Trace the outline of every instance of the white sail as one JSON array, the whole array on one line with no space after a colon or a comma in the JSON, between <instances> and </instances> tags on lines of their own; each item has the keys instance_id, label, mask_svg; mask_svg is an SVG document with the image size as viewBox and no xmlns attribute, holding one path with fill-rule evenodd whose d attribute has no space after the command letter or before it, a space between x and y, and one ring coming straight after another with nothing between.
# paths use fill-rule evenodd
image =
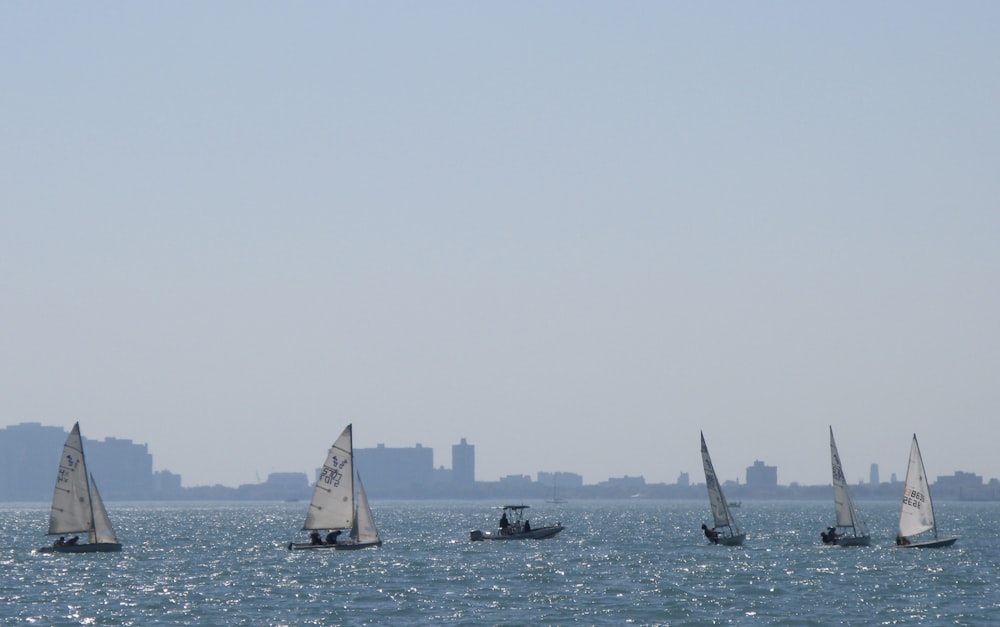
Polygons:
<instances>
[{"instance_id":1,"label":"white sail","mask_svg":"<svg viewBox=\"0 0 1000 627\"><path fill-rule=\"evenodd\" d=\"M708 494L715 528L731 528L733 534L738 534L739 531L732 516L718 480L702 432L701 437L701 450Z\"/></svg>"},{"instance_id":2,"label":"white sail","mask_svg":"<svg viewBox=\"0 0 1000 627\"><path fill-rule=\"evenodd\" d=\"M51 508L48 535L89 532L93 527L93 517L91 505L91 497L88 485L88 475L84 458L79 426L76 422L64 445L57 475Z\"/></svg>"},{"instance_id":3,"label":"white sail","mask_svg":"<svg viewBox=\"0 0 1000 627\"><path fill-rule=\"evenodd\" d=\"M118 541L105 507L101 498L95 481L92 475L90 476L92 501L93 507L93 529L89 530L90 537L89 542L94 543L118 543Z\"/></svg>"},{"instance_id":4,"label":"white sail","mask_svg":"<svg viewBox=\"0 0 1000 627\"><path fill-rule=\"evenodd\" d=\"M867 535L863 522L853 503L832 431L830 426L830 443L834 499L836 518L836 527L853 528L855 536L862 536Z\"/></svg>"},{"instance_id":5,"label":"white sail","mask_svg":"<svg viewBox=\"0 0 1000 627\"><path fill-rule=\"evenodd\" d=\"M929 488L917 439L915 433L912 440L899 524L899 535L904 537L914 535L935 528L933 508Z\"/></svg>"},{"instance_id":6,"label":"white sail","mask_svg":"<svg viewBox=\"0 0 1000 627\"><path fill-rule=\"evenodd\" d=\"M348 425L330 449L316 484L303 529L310 530L352 528L354 521L353 456L352 425Z\"/></svg>"},{"instance_id":7,"label":"white sail","mask_svg":"<svg viewBox=\"0 0 1000 627\"><path fill-rule=\"evenodd\" d=\"M360 476L361 475L357 475L357 512L351 533L351 537L360 543L379 543L380 539Z\"/></svg>"}]
</instances>

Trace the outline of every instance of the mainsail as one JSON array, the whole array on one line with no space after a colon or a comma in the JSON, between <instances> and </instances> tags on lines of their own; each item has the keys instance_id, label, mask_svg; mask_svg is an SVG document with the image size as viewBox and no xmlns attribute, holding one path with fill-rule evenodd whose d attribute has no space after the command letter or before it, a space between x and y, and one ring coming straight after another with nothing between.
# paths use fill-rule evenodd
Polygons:
<instances>
[{"instance_id":1,"label":"mainsail","mask_svg":"<svg viewBox=\"0 0 1000 627\"><path fill-rule=\"evenodd\" d=\"M703 433L701 433L701 450L708 494L715 528L731 528L733 534L738 534L739 531L731 514L715 472L707 447Z\"/></svg>"},{"instance_id":2,"label":"mainsail","mask_svg":"<svg viewBox=\"0 0 1000 627\"><path fill-rule=\"evenodd\" d=\"M354 523L354 511L352 425L348 425L330 449L316 484L303 529L309 530L353 528Z\"/></svg>"},{"instance_id":3,"label":"mainsail","mask_svg":"<svg viewBox=\"0 0 1000 627\"><path fill-rule=\"evenodd\" d=\"M855 536L862 536L867 535L863 522L853 503L832 431L830 426L830 443L834 499L837 527L852 528Z\"/></svg>"},{"instance_id":4,"label":"mainsail","mask_svg":"<svg viewBox=\"0 0 1000 627\"><path fill-rule=\"evenodd\" d=\"M64 445L58 471L51 508L48 535L90 532L94 527L94 517L91 504L91 495L88 484L88 476L82 446L79 424L76 422Z\"/></svg>"},{"instance_id":5,"label":"mainsail","mask_svg":"<svg viewBox=\"0 0 1000 627\"><path fill-rule=\"evenodd\" d=\"M916 435L914 434L912 441L899 523L899 535L904 537L914 535L932 529L936 532L933 509L929 487Z\"/></svg>"}]
</instances>

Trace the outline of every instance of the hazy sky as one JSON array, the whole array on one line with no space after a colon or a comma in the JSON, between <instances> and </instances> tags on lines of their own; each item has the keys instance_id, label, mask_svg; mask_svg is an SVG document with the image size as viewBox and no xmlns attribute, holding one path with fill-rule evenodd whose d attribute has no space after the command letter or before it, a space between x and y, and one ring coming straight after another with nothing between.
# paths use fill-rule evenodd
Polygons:
<instances>
[{"instance_id":1,"label":"hazy sky","mask_svg":"<svg viewBox=\"0 0 1000 627\"><path fill-rule=\"evenodd\" d=\"M721 479L736 479L757 459L779 467L779 482L829 483L828 425L833 425L848 478L867 478L870 462L903 476L912 432L918 433L930 476L963 470L1000 478L1000 175L1000 4L989 2L571 2L224 2L0 3L0 426L31 420L149 444L157 468L182 473L185 485L248 483L275 471L314 471L345 424L354 422L355 446L433 446L436 465L451 466L450 447L463 437L476 446L478 480L542 470L579 472L588 483L625 475L673 483L682 470L701 483L698 431L703 429Z\"/></svg>"}]
</instances>

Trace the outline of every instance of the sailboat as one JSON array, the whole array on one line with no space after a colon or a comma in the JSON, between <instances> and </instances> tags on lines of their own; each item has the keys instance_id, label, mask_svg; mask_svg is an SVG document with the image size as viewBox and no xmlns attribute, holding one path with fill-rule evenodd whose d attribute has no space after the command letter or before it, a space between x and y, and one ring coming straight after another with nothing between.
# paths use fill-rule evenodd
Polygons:
<instances>
[{"instance_id":1,"label":"sailboat","mask_svg":"<svg viewBox=\"0 0 1000 627\"><path fill-rule=\"evenodd\" d=\"M566 499L559 497L557 491L557 483L555 474L553 474L552 498L547 500L549 503L560 504L566 502Z\"/></svg>"},{"instance_id":2,"label":"sailboat","mask_svg":"<svg viewBox=\"0 0 1000 627\"><path fill-rule=\"evenodd\" d=\"M912 440L896 543L897 548L933 548L950 546L956 542L959 536L939 537L935 520L931 495L916 435L914 434ZM924 540L912 541L909 537L932 530L932 535Z\"/></svg>"},{"instance_id":3,"label":"sailboat","mask_svg":"<svg viewBox=\"0 0 1000 627\"><path fill-rule=\"evenodd\" d=\"M65 442L59 464L51 508L48 535L61 535L54 545L39 548L40 553L54 553L114 552L122 550L92 475L88 474L79 426L76 422ZM65 541L65 534L88 534L88 543L78 544L79 535Z\"/></svg>"},{"instance_id":4,"label":"sailboat","mask_svg":"<svg viewBox=\"0 0 1000 627\"><path fill-rule=\"evenodd\" d=\"M721 544L729 546L737 546L742 544L746 536L745 532L741 531L731 513L730 508L723 494L714 469L707 447L703 433L701 433L701 450L708 494L714 522L712 530L703 524L702 528L707 538L714 544Z\"/></svg>"},{"instance_id":5,"label":"sailboat","mask_svg":"<svg viewBox=\"0 0 1000 627\"><path fill-rule=\"evenodd\" d=\"M352 425L349 424L330 448L315 487L304 524L302 529L311 531L311 543L289 543L288 550L334 549L349 550L382 545L360 476L354 471ZM336 537L341 529L350 529L349 538L342 540ZM320 530L331 530L326 540L320 537Z\"/></svg>"},{"instance_id":6,"label":"sailboat","mask_svg":"<svg viewBox=\"0 0 1000 627\"><path fill-rule=\"evenodd\" d=\"M830 444L833 488L836 522L834 526L821 533L824 543L842 546L868 546L870 542L870 535L852 500L832 431L832 425L830 431Z\"/></svg>"}]
</instances>

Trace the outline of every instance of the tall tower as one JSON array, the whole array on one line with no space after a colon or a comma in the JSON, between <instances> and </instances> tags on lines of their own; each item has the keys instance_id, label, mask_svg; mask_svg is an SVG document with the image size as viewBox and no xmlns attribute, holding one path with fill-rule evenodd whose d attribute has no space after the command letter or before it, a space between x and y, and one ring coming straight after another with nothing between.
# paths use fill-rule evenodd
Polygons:
<instances>
[{"instance_id":1,"label":"tall tower","mask_svg":"<svg viewBox=\"0 0 1000 627\"><path fill-rule=\"evenodd\" d=\"M877 487L880 483L879 472L879 468L877 463L872 463L870 467L870 484Z\"/></svg>"},{"instance_id":2,"label":"tall tower","mask_svg":"<svg viewBox=\"0 0 1000 627\"><path fill-rule=\"evenodd\" d=\"M460 443L452 446L452 475L455 483L463 485L473 485L475 481L475 446L467 443L466 438L462 438Z\"/></svg>"}]
</instances>

